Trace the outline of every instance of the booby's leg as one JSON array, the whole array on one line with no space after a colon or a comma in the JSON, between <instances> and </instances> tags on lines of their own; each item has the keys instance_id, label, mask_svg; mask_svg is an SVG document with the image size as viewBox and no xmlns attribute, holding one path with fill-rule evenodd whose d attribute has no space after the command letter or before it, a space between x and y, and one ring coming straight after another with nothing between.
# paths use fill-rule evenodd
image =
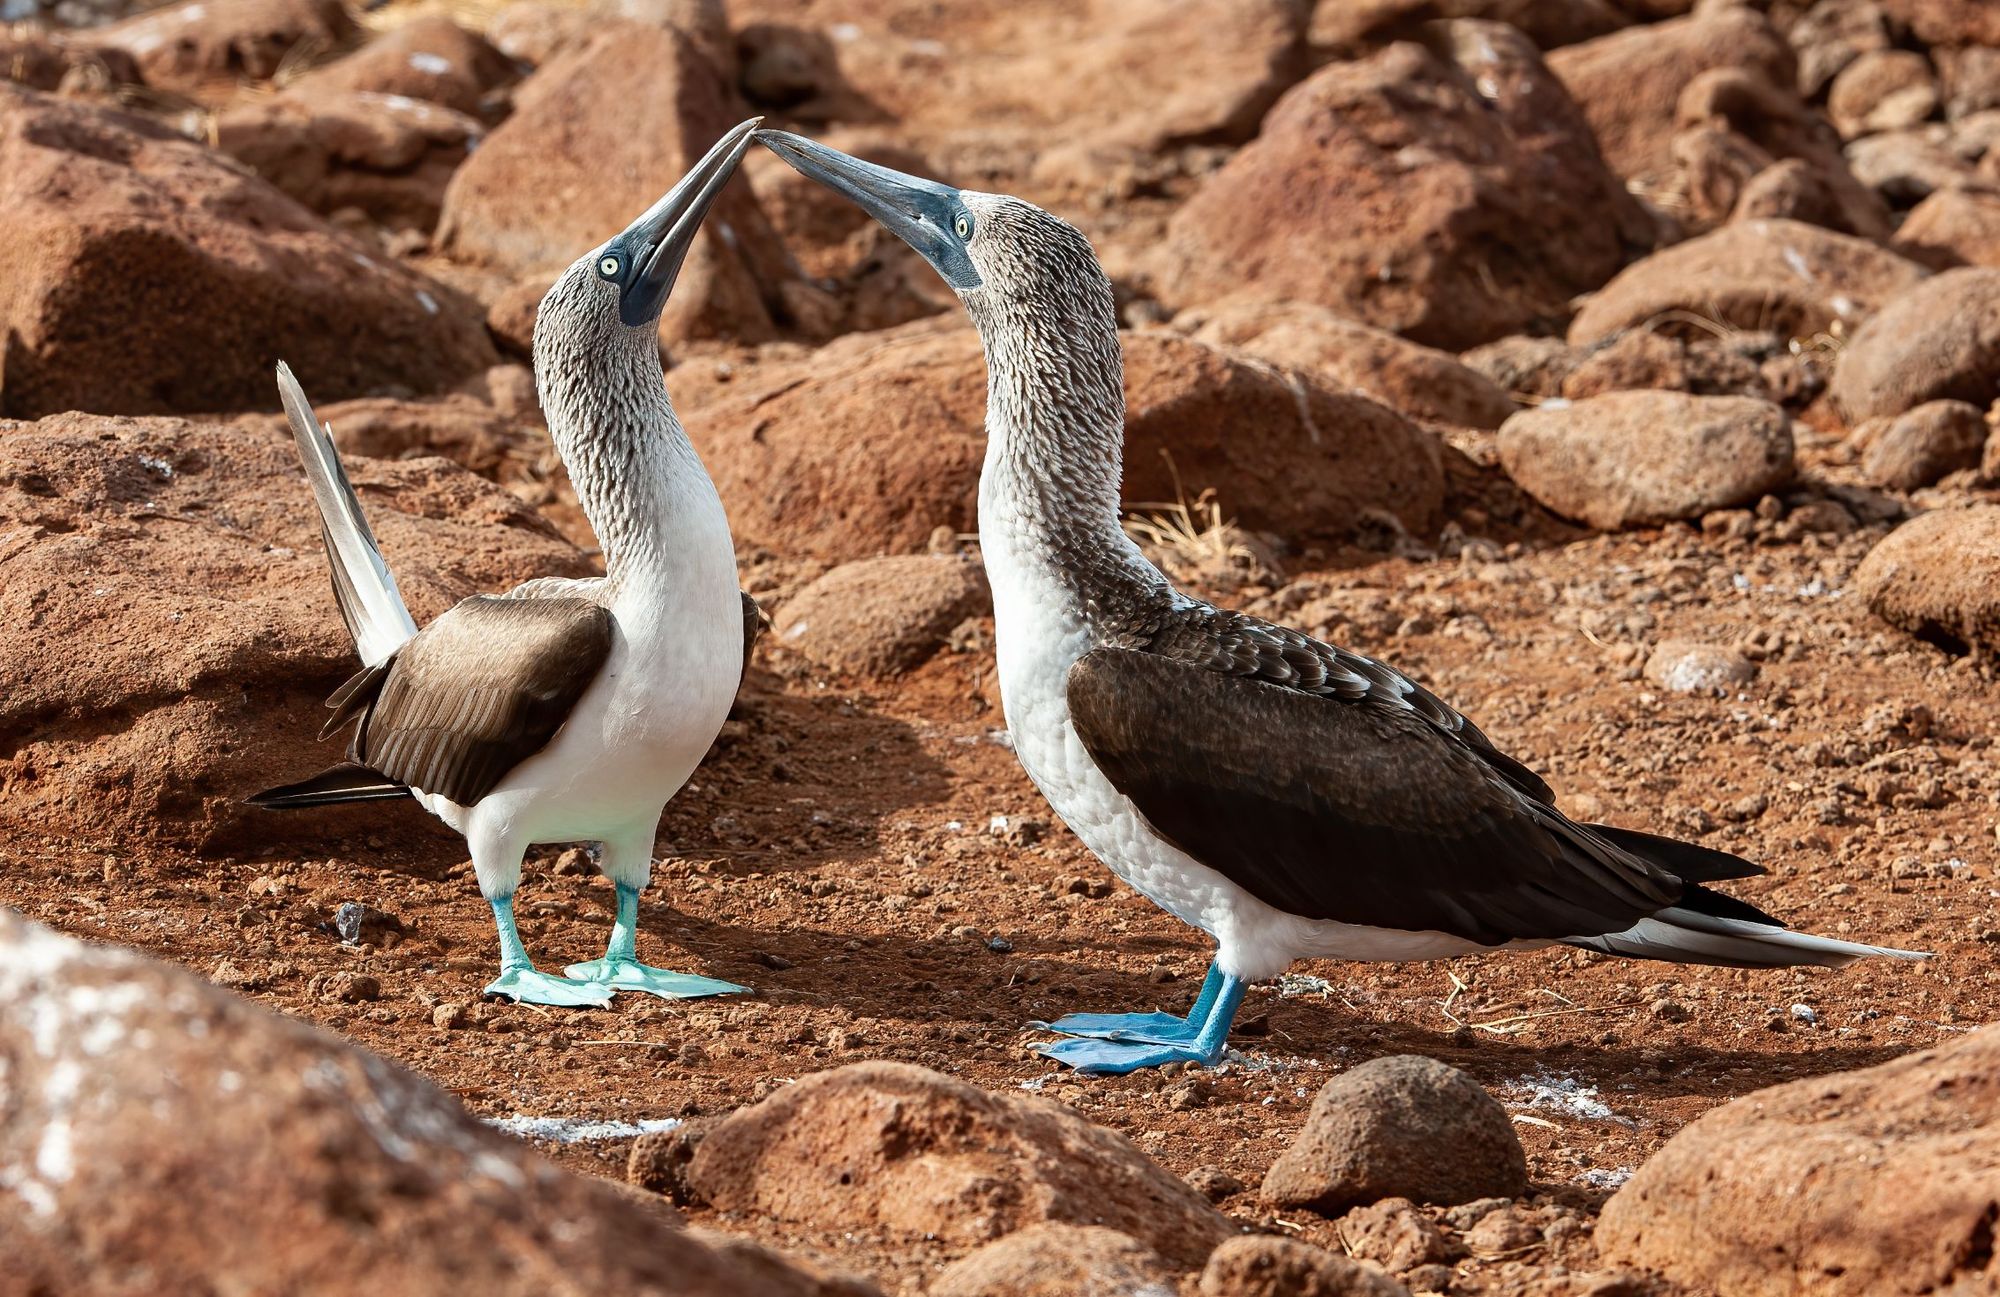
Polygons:
<instances>
[{"instance_id":1,"label":"booby's leg","mask_svg":"<svg viewBox=\"0 0 2000 1297\"><path fill-rule=\"evenodd\" d=\"M748 992L748 987L697 975L672 972L643 964L636 960L637 911L640 892L650 879L652 830L649 824L642 834L635 833L616 840L605 840L601 868L616 886L616 917L605 955L600 959L569 966L565 971L571 977L612 990L642 991L672 1000Z\"/></svg>"},{"instance_id":2,"label":"booby's leg","mask_svg":"<svg viewBox=\"0 0 2000 1297\"><path fill-rule=\"evenodd\" d=\"M483 989L485 994L509 997L516 1001L559 1007L606 1007L612 996L606 988L545 973L535 969L520 939L514 915L513 898L519 879L523 846L506 840L505 836L484 831L475 822L466 834L481 889L492 907L499 936L501 975Z\"/></svg>"},{"instance_id":3,"label":"booby's leg","mask_svg":"<svg viewBox=\"0 0 2000 1297\"><path fill-rule=\"evenodd\" d=\"M534 968L517 933L511 896L489 897L498 927L501 951L501 975L483 989L485 994L505 996L521 1002L560 1007L607 1007L611 999L610 989L590 982L580 981L542 972Z\"/></svg>"},{"instance_id":4,"label":"booby's leg","mask_svg":"<svg viewBox=\"0 0 2000 1297\"><path fill-rule=\"evenodd\" d=\"M1162 1012L1125 1014L1071 1014L1050 1023L1030 1023L1031 1027L1077 1037L1169 1044L1183 1044L1196 1039L1220 990L1223 975L1212 961L1194 1004L1185 1018Z\"/></svg>"},{"instance_id":5,"label":"booby's leg","mask_svg":"<svg viewBox=\"0 0 2000 1297\"><path fill-rule=\"evenodd\" d=\"M1076 1038L1037 1046L1039 1052L1084 1073L1119 1075L1172 1062L1190 1062L1212 1067L1219 1062L1225 1050L1228 1031L1244 994L1247 984L1232 976L1222 973L1206 1015L1193 1039L1176 1043L1164 1043L1117 1039Z\"/></svg>"}]
</instances>

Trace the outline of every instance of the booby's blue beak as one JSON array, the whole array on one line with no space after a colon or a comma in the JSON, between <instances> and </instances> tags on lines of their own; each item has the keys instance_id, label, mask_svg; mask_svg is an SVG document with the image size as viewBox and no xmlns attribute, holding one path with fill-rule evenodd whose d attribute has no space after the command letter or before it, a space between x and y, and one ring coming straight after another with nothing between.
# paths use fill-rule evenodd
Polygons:
<instances>
[{"instance_id":1,"label":"booby's blue beak","mask_svg":"<svg viewBox=\"0 0 2000 1297\"><path fill-rule=\"evenodd\" d=\"M975 224L959 190L864 161L799 136L776 130L759 130L755 137L799 172L848 197L921 254L955 290L980 288L983 282L966 249Z\"/></svg>"},{"instance_id":2,"label":"booby's blue beak","mask_svg":"<svg viewBox=\"0 0 2000 1297\"><path fill-rule=\"evenodd\" d=\"M598 275L620 287L619 315L623 323L634 328L657 322L689 248L710 206L732 175L750 144L761 117L748 120L728 131L666 195L596 253Z\"/></svg>"}]
</instances>

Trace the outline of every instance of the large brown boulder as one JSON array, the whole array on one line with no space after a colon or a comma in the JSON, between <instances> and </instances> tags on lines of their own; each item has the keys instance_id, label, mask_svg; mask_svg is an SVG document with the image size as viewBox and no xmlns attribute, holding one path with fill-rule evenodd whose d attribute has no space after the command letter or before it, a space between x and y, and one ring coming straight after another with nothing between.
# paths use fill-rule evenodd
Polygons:
<instances>
[{"instance_id":1,"label":"large brown boulder","mask_svg":"<svg viewBox=\"0 0 2000 1297\"><path fill-rule=\"evenodd\" d=\"M393 387L423 394L447 389L498 360L476 308L448 289L398 263L377 257L275 189L195 143L141 118L0 84L0 255L1 414L23 418L61 410L139 413L276 408L271 364L284 358L315 397L335 399Z\"/></svg>"},{"instance_id":2,"label":"large brown boulder","mask_svg":"<svg viewBox=\"0 0 2000 1297\"><path fill-rule=\"evenodd\" d=\"M283 95L250 99L217 115L214 128L215 146L246 164L271 184L315 211L332 214L352 207L381 225L427 233L435 226L448 182L484 134L479 121L458 111L404 96L365 92L294 88Z\"/></svg>"},{"instance_id":3,"label":"large brown boulder","mask_svg":"<svg viewBox=\"0 0 2000 1297\"><path fill-rule=\"evenodd\" d=\"M1751 502L1790 481L1794 467L1790 421L1778 406L1750 397L1692 395L1660 390L1617 391L1574 402L1549 402L1511 417L1499 432L1501 464L1514 481L1550 510L1603 530L1657 525Z\"/></svg>"},{"instance_id":4,"label":"large brown boulder","mask_svg":"<svg viewBox=\"0 0 2000 1297\"><path fill-rule=\"evenodd\" d=\"M1971 45L2000 46L2000 11L1985 0L1877 0L1881 7L1893 22L1906 28L1923 44L1952 47Z\"/></svg>"},{"instance_id":5,"label":"large brown boulder","mask_svg":"<svg viewBox=\"0 0 2000 1297\"><path fill-rule=\"evenodd\" d=\"M786 601L773 623L772 647L797 654L821 669L848 676L892 678L915 668L944 647L956 626L988 607L989 593L984 573L976 563L955 555L920 554L886 556L844 564L827 572Z\"/></svg>"},{"instance_id":6,"label":"large brown boulder","mask_svg":"<svg viewBox=\"0 0 2000 1297\"><path fill-rule=\"evenodd\" d=\"M1941 399L1963 400L1985 409L2000 393L2000 269L1964 268L1943 272L1894 297L1859 329L1839 354L1830 390L1832 397L1851 423L1899 414L1925 402Z\"/></svg>"},{"instance_id":7,"label":"large brown boulder","mask_svg":"<svg viewBox=\"0 0 2000 1297\"><path fill-rule=\"evenodd\" d=\"M1569 326L1568 339L1574 346L1600 342L1625 329L1648 323L1693 330L1701 325L1675 322L1678 316L1692 316L1715 324L1805 338L1838 325L1851 329L1880 305L1925 277L1925 268L1865 240L1789 220L1751 220L1729 224L1713 232L1661 250L1628 267L1585 304Z\"/></svg>"},{"instance_id":8,"label":"large brown boulder","mask_svg":"<svg viewBox=\"0 0 2000 1297\"><path fill-rule=\"evenodd\" d=\"M1895 248L1904 255L1939 270L1965 265L2000 269L2000 190L1954 186L1937 190L1911 210L1896 231Z\"/></svg>"},{"instance_id":9,"label":"large brown boulder","mask_svg":"<svg viewBox=\"0 0 2000 1297\"><path fill-rule=\"evenodd\" d=\"M687 1175L694 1192L715 1209L823 1228L927 1236L958 1246L982 1244L1042 1222L1100 1225L1134 1238L1184 1270L1198 1266L1214 1246L1235 1232L1232 1224L1186 1184L1154 1163L1123 1137L1044 1100L991 1093L912 1064L865 1062L812 1075L723 1120L699 1143Z\"/></svg>"},{"instance_id":10,"label":"large brown boulder","mask_svg":"<svg viewBox=\"0 0 2000 1297\"><path fill-rule=\"evenodd\" d=\"M1026 1227L963 1257L944 1271L928 1288L925 1297L1166 1297L1174 1291L1174 1268L1150 1248L1121 1233L1098 1226L1049 1223Z\"/></svg>"},{"instance_id":11,"label":"large brown boulder","mask_svg":"<svg viewBox=\"0 0 2000 1297\"><path fill-rule=\"evenodd\" d=\"M1514 1197L1526 1192L1526 1157L1505 1109L1465 1073L1430 1058L1405 1055L1371 1059L1329 1081L1315 1098L1302 1131L1268 1171L1260 1192L1267 1201L1287 1207L1308 1207L1328 1217L1390 1197L1453 1205L1485 1197Z\"/></svg>"},{"instance_id":12,"label":"large brown boulder","mask_svg":"<svg viewBox=\"0 0 2000 1297\"><path fill-rule=\"evenodd\" d=\"M147 86L185 94L228 95L240 79L267 80L275 76L286 57L300 46L317 52L332 49L356 36L357 28L341 0L186 0L137 14L79 38L92 46L122 52L134 61Z\"/></svg>"},{"instance_id":13,"label":"large brown boulder","mask_svg":"<svg viewBox=\"0 0 2000 1297\"><path fill-rule=\"evenodd\" d=\"M1296 302L1271 304L1244 302L1209 310L1196 307L1173 322L1199 342L1236 350L1284 368L1312 375L1332 389L1350 388L1412 419L1473 428L1495 428L1517 408L1514 400L1488 377L1462 364L1456 357L1340 315L1324 307Z\"/></svg>"},{"instance_id":14,"label":"large brown boulder","mask_svg":"<svg viewBox=\"0 0 2000 1297\"><path fill-rule=\"evenodd\" d=\"M1288 93L1266 118L1260 135L1203 184L1173 218L1154 262L1162 297L1177 306L1244 300L1295 300L1316 303L1433 346L1457 350L1564 316L1570 296L1600 285L1623 262L1628 237L1643 238L1647 227L1633 201L1604 166L1582 116L1526 38L1505 25L1456 20L1427 28L1429 44L1399 43L1361 61L1331 64Z\"/></svg>"},{"instance_id":15,"label":"large brown boulder","mask_svg":"<svg viewBox=\"0 0 2000 1297\"><path fill-rule=\"evenodd\" d=\"M686 365L669 377L685 422L720 489L739 543L835 562L922 549L938 526L965 533L977 529L977 483L985 448L985 361L973 330L921 322L886 334L845 337L799 360L753 366L725 383L681 381ZM1225 513L1244 526L1302 541L1348 538L1370 510L1391 514L1412 535L1435 530L1443 505L1442 446L1435 437L1361 395L1331 390L1311 377L1237 357L1177 335L1124 334L1127 417L1123 497L1127 502L1158 504L1213 489Z\"/></svg>"},{"instance_id":16,"label":"large brown boulder","mask_svg":"<svg viewBox=\"0 0 2000 1297\"><path fill-rule=\"evenodd\" d=\"M1619 177L1655 188L1676 171L1671 145L1680 126L1679 105L1683 93L1696 78L1714 69L1742 69L1767 86L1791 88L1796 73L1791 51L1762 15L1746 7L1715 6L1700 14L1631 27L1551 52L1548 64L1581 108L1605 160Z\"/></svg>"},{"instance_id":17,"label":"large brown boulder","mask_svg":"<svg viewBox=\"0 0 2000 1297\"><path fill-rule=\"evenodd\" d=\"M516 276L550 278L626 226L676 183L711 144L745 115L723 80L692 39L675 29L608 18L590 43L552 59L517 88L514 114L487 138L451 179L435 241L444 255ZM787 297L806 290L746 185L733 183L717 198L690 253L661 319L662 336L669 340L714 336L753 340L771 337L794 310Z\"/></svg>"},{"instance_id":18,"label":"large brown boulder","mask_svg":"<svg viewBox=\"0 0 2000 1297\"><path fill-rule=\"evenodd\" d=\"M1877 544L1854 574L1853 586L1874 613L1896 627L1954 651L2000 652L2000 506L1980 505L1971 508L1933 511L1902 525Z\"/></svg>"},{"instance_id":19,"label":"large brown boulder","mask_svg":"<svg viewBox=\"0 0 2000 1297\"><path fill-rule=\"evenodd\" d=\"M516 79L516 65L486 40L438 13L417 17L373 39L357 51L307 73L286 87L290 93L310 98L321 93L373 94L395 96L437 104L467 115L480 116L489 109L492 92Z\"/></svg>"},{"instance_id":20,"label":"large brown boulder","mask_svg":"<svg viewBox=\"0 0 2000 1297\"><path fill-rule=\"evenodd\" d=\"M871 0L842 7L843 24L807 27L792 0L744 0L729 7L747 52L743 80L758 101L810 120L895 120L904 139L937 152L1047 151L1056 139L1090 148L1154 150L1192 143L1235 144L1251 137L1266 109L1306 70L1305 30L1310 6L1287 0L1188 0L1165 6L1150 0L1031 0L1005 5L939 5L927 0Z\"/></svg>"},{"instance_id":21,"label":"large brown boulder","mask_svg":"<svg viewBox=\"0 0 2000 1297\"><path fill-rule=\"evenodd\" d=\"M263 419L231 425L66 414L31 423L0 421L0 515L13 520L0 580L0 662L15 664L0 698L0 819L16 832L55 833L84 842L144 839L215 850L296 837L322 844L331 836L395 824L400 832L442 832L408 802L282 816L241 806L241 797L337 760L338 744L316 742L326 698L358 665L334 604L315 511L290 436ZM394 463L354 457L347 467L419 625L471 592L500 590L534 575L588 575L591 565L537 514L503 490L439 458Z\"/></svg>"},{"instance_id":22,"label":"large brown boulder","mask_svg":"<svg viewBox=\"0 0 2000 1297\"><path fill-rule=\"evenodd\" d=\"M1830 1297L1914 1297L1918 1294L1983 1294L2000 1290L2000 1257L1993 1246L2000 1168L2000 1028L1988 1028L1969 1037L1868 1069L1803 1080L1757 1092L1699 1118L1666 1143L1606 1205L1595 1238L1603 1259L1658 1270L1680 1285L1741 1297L1790 1297L1805 1291Z\"/></svg>"},{"instance_id":23,"label":"large brown boulder","mask_svg":"<svg viewBox=\"0 0 2000 1297\"><path fill-rule=\"evenodd\" d=\"M1857 439L1865 440L1861 462L1862 475L1873 484L1892 490L1910 491L1934 483L1950 473L1980 466L1989 434L1982 409L1963 401L1941 400L1924 403L1892 419L1876 420L1857 431Z\"/></svg>"},{"instance_id":24,"label":"large brown boulder","mask_svg":"<svg viewBox=\"0 0 2000 1297\"><path fill-rule=\"evenodd\" d=\"M120 1297L170 1293L286 1293L306 1297L363 1292L389 1297L472 1291L488 1294L646 1294L650 1297L867 1297L873 1287L825 1276L772 1255L735 1256L679 1229L671 1211L594 1177L568 1173L466 1113L455 1098L423 1078L335 1036L248 1003L186 972L117 948L85 944L0 909L0 1057L7 1058L7 1120L0 1124L0 1241L9 1292Z\"/></svg>"}]
</instances>

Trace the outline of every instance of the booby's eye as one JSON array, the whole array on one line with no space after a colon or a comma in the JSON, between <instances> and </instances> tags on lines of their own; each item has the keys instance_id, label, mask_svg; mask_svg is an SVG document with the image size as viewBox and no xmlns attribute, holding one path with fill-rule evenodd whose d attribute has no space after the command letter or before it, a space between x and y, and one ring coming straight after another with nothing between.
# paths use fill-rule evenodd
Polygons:
<instances>
[{"instance_id":1,"label":"booby's eye","mask_svg":"<svg viewBox=\"0 0 2000 1297\"><path fill-rule=\"evenodd\" d=\"M953 227L955 234L962 240L969 239L973 228L973 222L970 214L962 211L956 217Z\"/></svg>"},{"instance_id":2,"label":"booby's eye","mask_svg":"<svg viewBox=\"0 0 2000 1297\"><path fill-rule=\"evenodd\" d=\"M621 264L620 259L613 255L607 255L600 260L598 268L603 276L609 278L615 277L619 272Z\"/></svg>"}]
</instances>

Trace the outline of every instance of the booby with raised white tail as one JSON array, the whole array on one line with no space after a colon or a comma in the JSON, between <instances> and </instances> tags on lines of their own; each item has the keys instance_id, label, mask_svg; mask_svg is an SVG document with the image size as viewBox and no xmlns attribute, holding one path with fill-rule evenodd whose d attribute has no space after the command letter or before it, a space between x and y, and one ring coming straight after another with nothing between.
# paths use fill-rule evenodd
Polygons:
<instances>
[{"instance_id":1,"label":"booby with raised white tail","mask_svg":"<svg viewBox=\"0 0 2000 1297\"><path fill-rule=\"evenodd\" d=\"M733 983L649 967L636 959L637 899L650 878L654 835L665 805L689 778L726 718L759 624L755 605L738 587L732 542L722 502L667 399L659 351L659 315L703 217L747 150L756 120L729 131L672 190L627 229L573 264L543 298L534 328L534 368L548 427L603 552L603 578L530 580L503 595L470 597L417 630L333 448L288 368L279 365L279 386L320 512L339 608L365 667L331 697L327 735L354 721L349 760L305 781L261 792L251 802L279 810L410 795L463 835L498 928L502 971L485 992L547 1005L600 1005L627 988L676 999L743 991ZM576 841L601 843L600 867L616 886L616 916L605 956L557 975L536 970L517 934L512 901L527 846Z\"/></svg>"},{"instance_id":2,"label":"booby with raised white tail","mask_svg":"<svg viewBox=\"0 0 2000 1297\"><path fill-rule=\"evenodd\" d=\"M987 444L979 490L979 538L994 598L998 673L1008 730L1025 771L1083 843L1135 889L1217 941L1216 957L1189 1014L1074 1014L1046 1026L1070 1038L1041 1049L1080 1070L1117 1074L1174 1061L1217 1063L1247 983L1276 975L1297 958L1416 960L1561 943L1623 956L1731 966L1842 965L1864 956L1921 957L1916 953L1804 934L1708 884L1763 873L1759 866L1717 850L1627 829L1573 822L1556 810L1550 786L1435 695L1387 664L1178 592L1123 532L1119 513L1125 399L1112 291L1087 240L1067 223L1018 198L960 190L882 168L788 133L760 130L758 138L801 172L850 197L923 255L958 293L981 335L989 370Z\"/></svg>"}]
</instances>

